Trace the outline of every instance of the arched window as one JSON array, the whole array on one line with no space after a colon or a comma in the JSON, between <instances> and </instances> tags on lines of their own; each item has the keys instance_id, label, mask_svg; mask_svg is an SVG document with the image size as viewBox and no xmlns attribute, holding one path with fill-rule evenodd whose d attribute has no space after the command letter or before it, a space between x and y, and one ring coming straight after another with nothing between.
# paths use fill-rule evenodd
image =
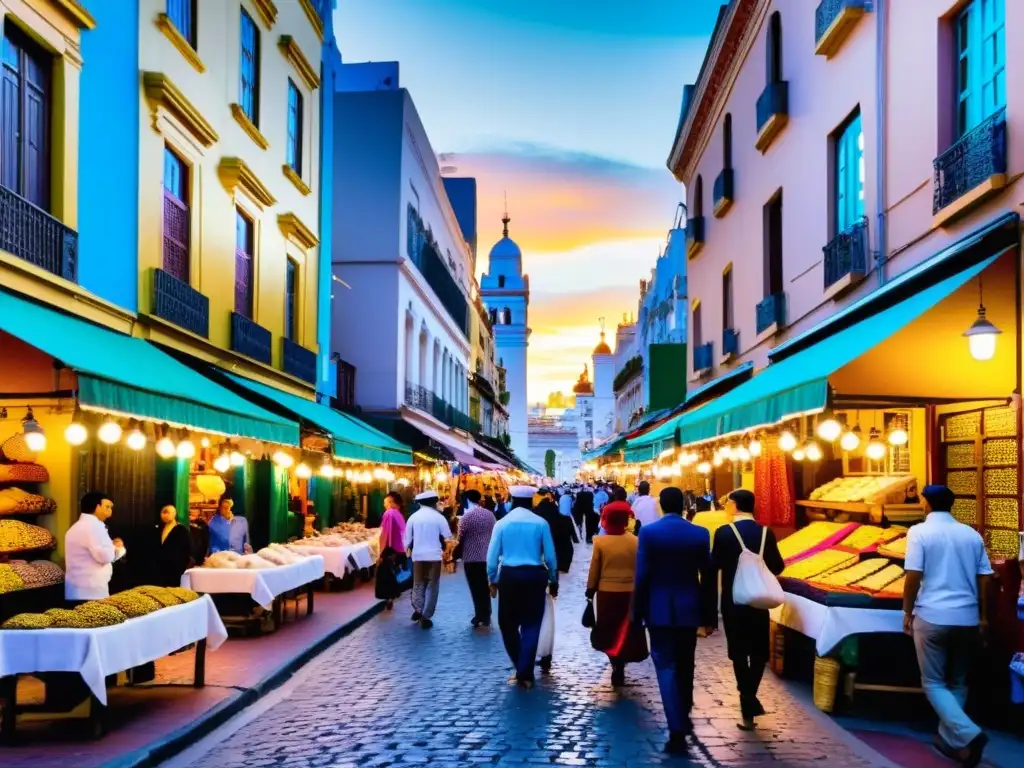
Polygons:
<instances>
[{"instance_id":1,"label":"arched window","mask_svg":"<svg viewBox=\"0 0 1024 768\"><path fill-rule=\"evenodd\" d=\"M703 185L702 176L698 175L694 184L694 197L692 206L693 218L699 218L703 216Z\"/></svg>"},{"instance_id":2,"label":"arched window","mask_svg":"<svg viewBox=\"0 0 1024 768\"><path fill-rule=\"evenodd\" d=\"M510 325L512 324L512 313L510 308L506 307L503 311L503 324Z\"/></svg>"},{"instance_id":3,"label":"arched window","mask_svg":"<svg viewBox=\"0 0 1024 768\"><path fill-rule=\"evenodd\" d=\"M728 169L732 168L732 118L731 113L727 113L724 118L723 125L723 168Z\"/></svg>"},{"instance_id":4,"label":"arched window","mask_svg":"<svg viewBox=\"0 0 1024 768\"><path fill-rule=\"evenodd\" d=\"M490 321L493 326L498 324L498 314L496 309L493 308L489 310Z\"/></svg>"},{"instance_id":5,"label":"arched window","mask_svg":"<svg viewBox=\"0 0 1024 768\"><path fill-rule=\"evenodd\" d=\"M770 17L768 30L766 51L767 55L767 83L774 83L782 80L782 33L780 12L776 11Z\"/></svg>"},{"instance_id":6,"label":"arched window","mask_svg":"<svg viewBox=\"0 0 1024 768\"><path fill-rule=\"evenodd\" d=\"M499 275L498 278L498 287L500 288L504 288L506 279L505 275Z\"/></svg>"}]
</instances>

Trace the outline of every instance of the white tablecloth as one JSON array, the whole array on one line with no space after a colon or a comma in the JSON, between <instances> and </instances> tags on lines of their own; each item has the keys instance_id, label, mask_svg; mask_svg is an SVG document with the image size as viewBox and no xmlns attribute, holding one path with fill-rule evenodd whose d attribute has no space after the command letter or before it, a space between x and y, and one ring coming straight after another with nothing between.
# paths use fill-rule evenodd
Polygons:
<instances>
[{"instance_id":1,"label":"white tablecloth","mask_svg":"<svg viewBox=\"0 0 1024 768\"><path fill-rule=\"evenodd\" d=\"M192 643L205 639L209 650L217 649L227 639L227 632L211 599L203 595L198 601L161 609L145 616L129 619L122 624L89 629L0 630L0 676L49 672L79 672L87 686L101 703L107 704L105 677L164 657Z\"/></svg>"},{"instance_id":2,"label":"white tablecloth","mask_svg":"<svg viewBox=\"0 0 1024 768\"><path fill-rule=\"evenodd\" d=\"M367 542L357 543L357 544L339 547L324 547L300 545L296 545L292 547L304 555L317 555L323 557L325 572L341 579L350 571L373 566L373 559L370 553L370 548Z\"/></svg>"},{"instance_id":3,"label":"white tablecloth","mask_svg":"<svg viewBox=\"0 0 1024 768\"><path fill-rule=\"evenodd\" d=\"M240 569L194 568L185 571L181 580L181 586L206 594L247 594L265 609L270 610L275 598L286 592L323 578L325 572L324 559L319 556L309 556L297 563L265 569Z\"/></svg>"},{"instance_id":4,"label":"white tablecloth","mask_svg":"<svg viewBox=\"0 0 1024 768\"><path fill-rule=\"evenodd\" d=\"M826 606L802 596L786 593L784 605L771 610L771 618L778 623L815 640L817 656L825 656L849 635L870 633L902 633L902 611L880 609Z\"/></svg>"}]
</instances>

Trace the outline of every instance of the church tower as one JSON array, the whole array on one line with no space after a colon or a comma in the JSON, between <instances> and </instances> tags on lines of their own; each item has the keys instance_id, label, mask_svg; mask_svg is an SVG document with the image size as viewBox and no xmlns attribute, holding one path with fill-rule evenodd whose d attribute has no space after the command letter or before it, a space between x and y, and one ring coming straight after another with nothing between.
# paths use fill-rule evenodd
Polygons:
<instances>
[{"instance_id":1,"label":"church tower","mask_svg":"<svg viewBox=\"0 0 1024 768\"><path fill-rule=\"evenodd\" d=\"M509 393L509 434L513 451L523 461L527 461L528 451L527 357L530 330L528 326L529 276L523 274L521 249L509 236L510 219L507 210L502 220L504 225L503 236L490 251L488 270L480 279L480 295L490 317L494 331L495 345L495 356L506 371L506 386Z\"/></svg>"},{"instance_id":2,"label":"church tower","mask_svg":"<svg viewBox=\"0 0 1024 768\"><path fill-rule=\"evenodd\" d=\"M594 434L596 440L603 440L611 436L614 432L615 397L614 390L615 365L613 353L605 339L604 318L600 318L601 327L600 338L592 353L594 401L593 410Z\"/></svg>"}]
</instances>

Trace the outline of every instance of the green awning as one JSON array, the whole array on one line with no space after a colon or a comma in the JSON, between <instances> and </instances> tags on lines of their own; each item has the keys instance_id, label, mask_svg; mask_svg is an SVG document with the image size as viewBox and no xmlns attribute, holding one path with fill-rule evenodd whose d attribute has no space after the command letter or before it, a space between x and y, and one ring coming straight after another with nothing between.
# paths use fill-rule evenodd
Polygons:
<instances>
[{"instance_id":1,"label":"green awning","mask_svg":"<svg viewBox=\"0 0 1024 768\"><path fill-rule=\"evenodd\" d=\"M808 348L769 366L745 383L699 410L685 414L678 424L680 445L685 445L764 426L773 425L792 417L822 411L828 404L829 377L905 327L949 296L993 263L999 256L993 256L819 342Z\"/></svg>"},{"instance_id":2,"label":"green awning","mask_svg":"<svg viewBox=\"0 0 1024 768\"><path fill-rule=\"evenodd\" d=\"M594 460L619 451L625 446L625 439L620 437L609 441L589 451L582 456L581 460L585 462Z\"/></svg>"},{"instance_id":3,"label":"green awning","mask_svg":"<svg viewBox=\"0 0 1024 768\"><path fill-rule=\"evenodd\" d=\"M227 373L230 379L250 391L276 403L297 416L318 426L333 437L335 457L343 460L404 465L413 465L413 460L411 448L356 418L327 406L275 388Z\"/></svg>"},{"instance_id":4,"label":"green awning","mask_svg":"<svg viewBox=\"0 0 1024 768\"><path fill-rule=\"evenodd\" d=\"M296 422L276 416L203 376L146 341L128 336L0 290L0 329L51 356L76 372L78 379L78 399L83 407L230 436L244 437L287 445L299 445L299 428Z\"/></svg>"}]
</instances>

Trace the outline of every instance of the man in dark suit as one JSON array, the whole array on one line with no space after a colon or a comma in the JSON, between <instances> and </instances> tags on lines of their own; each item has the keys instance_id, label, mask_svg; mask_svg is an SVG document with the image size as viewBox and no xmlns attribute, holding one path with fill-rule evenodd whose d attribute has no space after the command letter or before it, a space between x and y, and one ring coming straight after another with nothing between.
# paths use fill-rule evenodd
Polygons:
<instances>
[{"instance_id":1,"label":"man in dark suit","mask_svg":"<svg viewBox=\"0 0 1024 768\"><path fill-rule=\"evenodd\" d=\"M634 621L646 626L650 634L651 650L670 733L665 749L669 753L681 754L686 752L685 737L693 731L690 713L692 708L696 641L713 633L717 627L717 584L712 564L709 531L682 518L683 496L681 489L670 487L662 490L659 498L663 514L661 519L640 529L634 596Z\"/></svg>"}]
</instances>

